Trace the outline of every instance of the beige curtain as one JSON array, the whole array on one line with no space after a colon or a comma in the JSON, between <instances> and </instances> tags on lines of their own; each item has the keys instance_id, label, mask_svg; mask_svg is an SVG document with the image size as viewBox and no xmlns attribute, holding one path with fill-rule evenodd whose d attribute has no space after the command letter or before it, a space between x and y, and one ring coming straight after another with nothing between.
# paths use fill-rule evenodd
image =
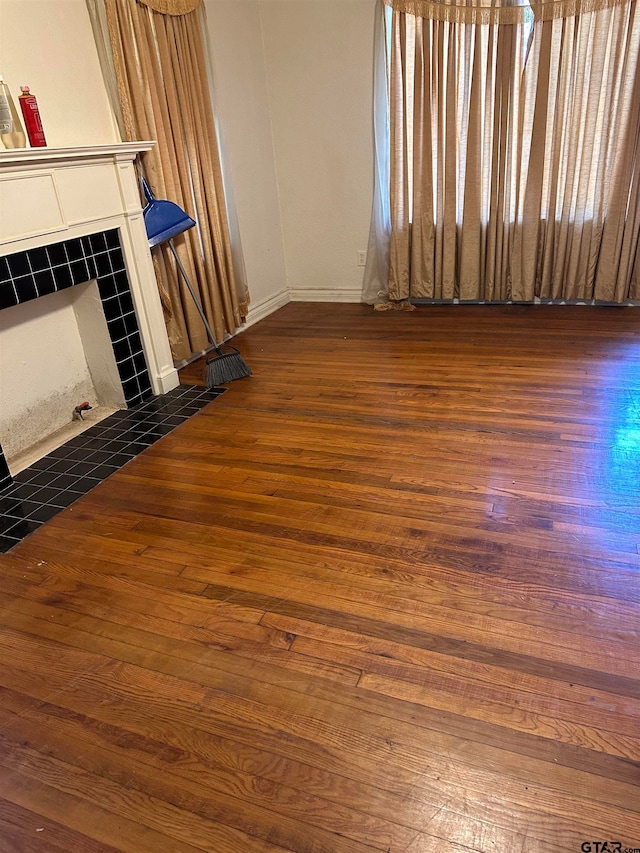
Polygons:
<instances>
[{"instance_id":1,"label":"beige curtain","mask_svg":"<svg viewBox=\"0 0 640 853\"><path fill-rule=\"evenodd\" d=\"M487 301L551 299L621 301L640 298L639 267L640 16L634 0L573 0L525 5L386 0L390 30L391 222L389 298Z\"/></svg>"},{"instance_id":2,"label":"beige curtain","mask_svg":"<svg viewBox=\"0 0 640 853\"><path fill-rule=\"evenodd\" d=\"M198 227L175 239L177 251L198 294L206 314L219 342L236 331L246 316L249 298L246 287L237 280L234 270L216 128L211 103L203 34L201 0L104 0L126 140L155 139L158 144L143 157L143 169L155 195L176 202L196 219ZM172 257L166 246L153 251L174 359L179 362L208 347L206 332L186 288L177 274Z\"/></svg>"}]
</instances>

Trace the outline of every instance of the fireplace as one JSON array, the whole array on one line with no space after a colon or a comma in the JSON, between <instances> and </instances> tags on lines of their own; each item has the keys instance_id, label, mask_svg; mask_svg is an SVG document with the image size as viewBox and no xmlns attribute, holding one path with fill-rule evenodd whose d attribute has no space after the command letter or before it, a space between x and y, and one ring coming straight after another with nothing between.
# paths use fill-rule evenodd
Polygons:
<instances>
[{"instance_id":1,"label":"fireplace","mask_svg":"<svg viewBox=\"0 0 640 853\"><path fill-rule=\"evenodd\" d=\"M133 407L153 394L163 394L178 386L177 373L173 364L145 231L133 162L139 150L148 150L153 143L127 143L72 149L31 149L0 152L0 311L73 288L92 280L96 282L108 332L104 343L116 365L125 405ZM12 482L5 455L0 445L0 489Z\"/></svg>"},{"instance_id":2,"label":"fireplace","mask_svg":"<svg viewBox=\"0 0 640 853\"><path fill-rule=\"evenodd\" d=\"M0 309L7 308L96 279L125 402L128 406L137 404L151 395L152 390L117 228L95 234L29 250L0 258ZM0 482L7 481L8 469L0 473ZM6 465L4 453L0 464Z\"/></svg>"}]
</instances>

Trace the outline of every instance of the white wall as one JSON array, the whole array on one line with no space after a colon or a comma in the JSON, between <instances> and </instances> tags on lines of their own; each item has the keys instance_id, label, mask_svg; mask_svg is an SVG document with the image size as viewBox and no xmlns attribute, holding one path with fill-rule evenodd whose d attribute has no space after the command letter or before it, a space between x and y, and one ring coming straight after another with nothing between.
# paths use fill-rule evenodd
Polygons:
<instances>
[{"instance_id":1,"label":"white wall","mask_svg":"<svg viewBox=\"0 0 640 853\"><path fill-rule=\"evenodd\" d=\"M226 159L231 171L253 306L281 304L284 285L293 299L360 301L364 269L356 264L357 249L367 249L373 186L373 152L372 107L375 0L206 0L214 64L217 107Z\"/></svg>"},{"instance_id":2,"label":"white wall","mask_svg":"<svg viewBox=\"0 0 640 853\"><path fill-rule=\"evenodd\" d=\"M288 295L275 163L260 16L260 4L254 0L206 0L207 14L212 49L216 111L220 130L224 165L230 172L236 206L251 300L249 322L255 321L289 300Z\"/></svg>"},{"instance_id":3,"label":"white wall","mask_svg":"<svg viewBox=\"0 0 640 853\"><path fill-rule=\"evenodd\" d=\"M28 85L37 98L48 145L58 147L119 141L104 86L85 0L0 0L0 69L16 103L20 85Z\"/></svg>"},{"instance_id":4,"label":"white wall","mask_svg":"<svg viewBox=\"0 0 640 853\"><path fill-rule=\"evenodd\" d=\"M262 0L261 8L288 280L293 299L359 300L364 270L356 265L356 250L367 248L373 185L372 89L373 85L374 15L376 0Z\"/></svg>"}]
</instances>

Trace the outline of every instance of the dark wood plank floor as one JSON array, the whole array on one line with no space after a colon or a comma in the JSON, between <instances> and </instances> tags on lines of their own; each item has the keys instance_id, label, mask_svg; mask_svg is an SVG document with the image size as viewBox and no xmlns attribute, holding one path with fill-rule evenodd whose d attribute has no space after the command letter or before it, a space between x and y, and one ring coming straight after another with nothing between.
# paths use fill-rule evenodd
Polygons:
<instances>
[{"instance_id":1,"label":"dark wood plank floor","mask_svg":"<svg viewBox=\"0 0 640 853\"><path fill-rule=\"evenodd\" d=\"M602 849L584 843L597 841L640 849L640 318L638 309L451 307L378 314L363 306L291 304L238 338L254 373L0 560L0 851L283 853L550 853Z\"/></svg>"}]
</instances>

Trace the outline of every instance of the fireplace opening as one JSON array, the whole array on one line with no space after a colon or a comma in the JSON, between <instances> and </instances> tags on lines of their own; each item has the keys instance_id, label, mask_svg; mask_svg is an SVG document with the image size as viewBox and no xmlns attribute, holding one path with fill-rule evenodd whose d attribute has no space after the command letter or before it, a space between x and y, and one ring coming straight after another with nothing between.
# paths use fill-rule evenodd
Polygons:
<instances>
[{"instance_id":1,"label":"fireplace opening","mask_svg":"<svg viewBox=\"0 0 640 853\"><path fill-rule=\"evenodd\" d=\"M14 475L89 427L126 406L123 390L97 284L94 280L7 308L0 312L0 440L10 472ZM93 408L81 417L74 409L86 400Z\"/></svg>"},{"instance_id":2,"label":"fireplace opening","mask_svg":"<svg viewBox=\"0 0 640 853\"><path fill-rule=\"evenodd\" d=\"M62 347L64 361L66 341L79 337L88 363L92 349L96 349L95 364L99 366L114 356L125 405L131 407L145 400L153 393L118 229L104 231L0 257L0 310L4 311L31 302L38 302L62 291L78 287L95 280L106 324L109 346L103 346L104 336L102 323L89 327L88 333L73 332L67 310L62 330L41 336L32 329L31 339L24 337L24 330L15 336L14 349L22 354L36 348L35 342L42 337L50 343L57 353ZM13 379L9 383L13 408L9 405L5 428L14 444L13 454L15 466L16 442L25 423L15 419L16 401L24 387ZM77 302L72 299L65 307L81 317L95 300L95 291L86 291ZM0 414L0 490L12 482L2 440L2 418ZM95 387L96 376L95 365L87 363L87 368ZM118 409L120 396L117 391L112 406ZM35 367L42 369L42 352ZM0 347L7 346L0 334ZM32 314L27 316L27 321L35 321ZM28 410L35 415L37 408L32 407ZM85 400L76 400L74 407ZM53 393L49 382L49 395ZM47 361L49 350L45 347Z\"/></svg>"}]
</instances>

